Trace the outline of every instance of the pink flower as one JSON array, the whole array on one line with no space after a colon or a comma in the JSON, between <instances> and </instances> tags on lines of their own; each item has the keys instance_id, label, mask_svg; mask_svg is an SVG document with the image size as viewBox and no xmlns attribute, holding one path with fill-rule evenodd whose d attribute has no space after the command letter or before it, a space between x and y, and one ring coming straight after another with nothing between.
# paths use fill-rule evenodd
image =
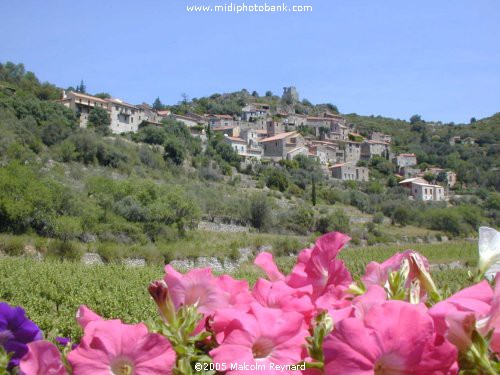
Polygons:
<instances>
[{"instance_id":1,"label":"pink flower","mask_svg":"<svg viewBox=\"0 0 500 375\"><path fill-rule=\"evenodd\" d=\"M355 375L390 374L456 374L458 370L456 362L457 352L455 347L435 332L432 319L427 313L425 306L421 305L413 305L400 301L389 301L379 305L373 306L367 311L363 320L358 318L348 318L337 323L334 330L325 340L324 344L325 366L325 374L351 374Z\"/></svg>"},{"instance_id":2,"label":"pink flower","mask_svg":"<svg viewBox=\"0 0 500 375\"><path fill-rule=\"evenodd\" d=\"M478 323L479 327L479 331L483 334L487 334L489 331L493 330L493 334L491 339L490 346L491 349L498 354L500 354L500 273L497 273L495 279L496 283L492 302L490 310L484 320Z\"/></svg>"},{"instance_id":3,"label":"pink flower","mask_svg":"<svg viewBox=\"0 0 500 375\"><path fill-rule=\"evenodd\" d=\"M490 311L493 298L493 291L487 281L483 281L479 283L462 290L445 300L438 303L428 310L433 319L438 334L445 335L448 328L446 321L446 316L457 312L468 313L473 313L477 321L487 315Z\"/></svg>"},{"instance_id":4,"label":"pink flower","mask_svg":"<svg viewBox=\"0 0 500 375\"><path fill-rule=\"evenodd\" d=\"M73 375L98 375L121 374L147 375L158 374L171 374L175 359L175 354L169 341L159 334L149 333L147 328L143 323L131 325L124 324L119 320L101 320L97 319L86 323L83 337L78 347L69 353L68 359L73 369Z\"/></svg>"},{"instance_id":5,"label":"pink flower","mask_svg":"<svg viewBox=\"0 0 500 375\"><path fill-rule=\"evenodd\" d=\"M165 268L165 273L164 280L169 289L170 295L176 309L183 305L196 305L199 312L205 315L211 315L217 308L226 307L228 303L229 296L223 292L212 274L210 268L194 269L183 275L176 271L169 264Z\"/></svg>"},{"instance_id":6,"label":"pink flower","mask_svg":"<svg viewBox=\"0 0 500 375\"><path fill-rule=\"evenodd\" d=\"M329 285L343 285L348 286L353 281L350 274L342 261L335 258L341 249L351 238L339 232L333 232L322 236L317 240L313 249L304 250L299 257L297 263L290 274L287 278L287 284L295 288L298 288L310 285L313 287L313 299L315 299L324 293Z\"/></svg>"},{"instance_id":7,"label":"pink flower","mask_svg":"<svg viewBox=\"0 0 500 375\"><path fill-rule=\"evenodd\" d=\"M261 268L266 274L271 281L283 280L284 276L279 270L273 258L273 255L267 252L260 252L254 260L254 264Z\"/></svg>"},{"instance_id":8,"label":"pink flower","mask_svg":"<svg viewBox=\"0 0 500 375\"><path fill-rule=\"evenodd\" d=\"M362 278L362 281L367 285L377 285L384 286L388 280L389 274L395 271L399 271L404 261L408 262L409 269L408 284L409 287L410 282L416 279L423 279L422 274L428 273L429 269L429 262L424 256L412 250L407 250L401 253L397 253L382 263L371 262L367 265L365 274Z\"/></svg>"},{"instance_id":9,"label":"pink flower","mask_svg":"<svg viewBox=\"0 0 500 375\"><path fill-rule=\"evenodd\" d=\"M236 280L228 275L222 275L215 279L216 284L226 296L225 298L230 306L237 309L248 311L251 303L254 302L254 299L250 293L249 288L248 282L245 280Z\"/></svg>"},{"instance_id":10,"label":"pink flower","mask_svg":"<svg viewBox=\"0 0 500 375\"><path fill-rule=\"evenodd\" d=\"M256 283L253 289L252 294L257 302L266 307L280 309L285 312L296 311L308 317L312 317L315 308L310 299L306 290L296 289L290 287L283 281L279 281L271 282L260 278Z\"/></svg>"},{"instance_id":11,"label":"pink flower","mask_svg":"<svg viewBox=\"0 0 500 375\"><path fill-rule=\"evenodd\" d=\"M84 330L88 323L89 323L93 321L100 321L104 319L91 310L86 306L85 305L81 305L78 310L77 312L76 319L81 328Z\"/></svg>"},{"instance_id":12,"label":"pink flower","mask_svg":"<svg viewBox=\"0 0 500 375\"><path fill-rule=\"evenodd\" d=\"M35 341L28 344L28 353L20 360L20 369L24 375L67 375L67 372L62 362L60 353L56 346L50 342L43 340Z\"/></svg>"},{"instance_id":13,"label":"pink flower","mask_svg":"<svg viewBox=\"0 0 500 375\"><path fill-rule=\"evenodd\" d=\"M322 236L317 240L315 246L311 249L304 249L298 256L297 262L292 271L285 279L286 283L293 288L312 288L311 298L314 302L325 293L329 294L332 292L337 296L339 290L331 290L331 286L343 286L348 287L352 280L351 275L341 260L335 259L341 248L351 239L347 236L338 232L334 232ZM283 280L284 276L280 272L275 264L271 254L265 253L261 253L256 259L255 264L263 269L266 273L271 281Z\"/></svg>"},{"instance_id":14,"label":"pink flower","mask_svg":"<svg viewBox=\"0 0 500 375\"><path fill-rule=\"evenodd\" d=\"M241 365L255 366L259 365L260 369L246 372L228 368L227 375L236 374L300 374L300 371L288 370L281 372L272 370L272 365L289 365L299 363L305 356L306 337L310 334L304 327L302 314L293 312L285 313L278 309L269 309L255 303L251 307L250 313L236 312L233 319L225 329L224 338L220 346L212 350L210 354L216 364L224 364L237 363Z\"/></svg>"}]
</instances>

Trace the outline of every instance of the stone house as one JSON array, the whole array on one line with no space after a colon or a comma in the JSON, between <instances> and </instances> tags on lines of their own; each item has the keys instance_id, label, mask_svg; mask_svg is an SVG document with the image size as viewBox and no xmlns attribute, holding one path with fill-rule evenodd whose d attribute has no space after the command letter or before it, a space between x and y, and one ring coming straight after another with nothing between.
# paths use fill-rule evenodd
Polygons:
<instances>
[{"instance_id":1,"label":"stone house","mask_svg":"<svg viewBox=\"0 0 500 375\"><path fill-rule=\"evenodd\" d=\"M343 161L356 164L360 159L361 157L361 142L351 141L343 141L342 143L344 146L344 150L345 160Z\"/></svg>"},{"instance_id":2,"label":"stone house","mask_svg":"<svg viewBox=\"0 0 500 375\"><path fill-rule=\"evenodd\" d=\"M404 180L399 183L400 185L409 189L411 197L415 200L422 201L443 201L448 200L443 187L439 185L434 185L427 183L423 178L417 177Z\"/></svg>"},{"instance_id":3,"label":"stone house","mask_svg":"<svg viewBox=\"0 0 500 375\"><path fill-rule=\"evenodd\" d=\"M296 132L284 132L276 135L265 138L259 141L259 143L263 148L263 156L277 160L286 159L288 154L291 153L293 154L299 152L307 154L307 150L303 136Z\"/></svg>"},{"instance_id":4,"label":"stone house","mask_svg":"<svg viewBox=\"0 0 500 375\"><path fill-rule=\"evenodd\" d=\"M412 185L412 190L411 194L415 200L424 201L445 201L446 199L445 193L443 187L439 185L433 185L426 183L414 182Z\"/></svg>"},{"instance_id":5,"label":"stone house","mask_svg":"<svg viewBox=\"0 0 500 375\"><path fill-rule=\"evenodd\" d=\"M289 125L297 127L306 125L307 121L307 115L297 114L289 114L285 120L285 123Z\"/></svg>"},{"instance_id":6,"label":"stone house","mask_svg":"<svg viewBox=\"0 0 500 375\"><path fill-rule=\"evenodd\" d=\"M232 126L234 125L232 116L228 115L208 115L208 114L204 116L207 120L208 124L212 127L228 126Z\"/></svg>"},{"instance_id":7,"label":"stone house","mask_svg":"<svg viewBox=\"0 0 500 375\"><path fill-rule=\"evenodd\" d=\"M374 141L380 141L388 143L391 143L392 139L392 136L379 132L374 132L370 135L370 139Z\"/></svg>"},{"instance_id":8,"label":"stone house","mask_svg":"<svg viewBox=\"0 0 500 375\"><path fill-rule=\"evenodd\" d=\"M344 163L336 164L331 167L332 176L334 179L347 180L361 181L365 182L369 180L369 169L366 167L359 167L352 163L346 162L348 163Z\"/></svg>"},{"instance_id":9,"label":"stone house","mask_svg":"<svg viewBox=\"0 0 500 375\"><path fill-rule=\"evenodd\" d=\"M243 113L242 119L245 121L253 121L258 118L262 117L266 117L270 110L270 106L266 104L258 103L252 103L242 108L242 115Z\"/></svg>"},{"instance_id":10,"label":"stone house","mask_svg":"<svg viewBox=\"0 0 500 375\"><path fill-rule=\"evenodd\" d=\"M411 178L417 177L420 173L420 169L413 166L403 166L405 167L401 167L398 169L398 173L406 179Z\"/></svg>"},{"instance_id":11,"label":"stone house","mask_svg":"<svg viewBox=\"0 0 500 375\"><path fill-rule=\"evenodd\" d=\"M234 137L238 138L240 134L240 130L239 126L221 126L212 128L211 129L212 132L217 134L218 133L229 136L230 137Z\"/></svg>"},{"instance_id":12,"label":"stone house","mask_svg":"<svg viewBox=\"0 0 500 375\"><path fill-rule=\"evenodd\" d=\"M360 154L361 160L371 160L374 156L378 156L386 158L389 158L390 152L390 145L386 142L382 141L366 140L361 144Z\"/></svg>"},{"instance_id":13,"label":"stone house","mask_svg":"<svg viewBox=\"0 0 500 375\"><path fill-rule=\"evenodd\" d=\"M396 165L399 167L413 166L417 165L417 159L415 154L411 153L403 153L396 156L395 161Z\"/></svg>"},{"instance_id":14,"label":"stone house","mask_svg":"<svg viewBox=\"0 0 500 375\"><path fill-rule=\"evenodd\" d=\"M88 116L91 110L97 107L105 109L109 112L108 107L108 102L105 100L100 98L85 94L71 91L67 92L64 89L62 93L62 99L58 101L65 106L75 111L78 119L80 127L85 128L87 127L88 120Z\"/></svg>"},{"instance_id":15,"label":"stone house","mask_svg":"<svg viewBox=\"0 0 500 375\"><path fill-rule=\"evenodd\" d=\"M196 118L191 116L185 115L173 114L169 114L169 118L179 122L181 122L189 128L192 127L197 127L200 125L204 125Z\"/></svg>"},{"instance_id":16,"label":"stone house","mask_svg":"<svg viewBox=\"0 0 500 375\"><path fill-rule=\"evenodd\" d=\"M284 133L285 131L285 126L283 123L276 121L272 120L268 120L266 123L266 128L268 137L269 136L273 136L280 133Z\"/></svg>"},{"instance_id":17,"label":"stone house","mask_svg":"<svg viewBox=\"0 0 500 375\"><path fill-rule=\"evenodd\" d=\"M88 124L88 117L91 110L95 108L101 108L107 111L110 117L110 131L117 134L128 132L137 132L141 122L146 121L156 122L159 118L152 109L145 109L135 105L130 104L116 98L109 98L103 99L93 96L81 93L71 91L67 92L63 90L63 98L58 101L65 106L72 109L76 112L79 119L80 127L85 128Z\"/></svg>"},{"instance_id":18,"label":"stone house","mask_svg":"<svg viewBox=\"0 0 500 375\"><path fill-rule=\"evenodd\" d=\"M143 112L136 106L125 102L119 99L105 99L108 103L108 107L110 114L111 122L110 127L112 132L114 133L137 132L139 127L139 123L146 119ZM138 118L141 117L141 120Z\"/></svg>"},{"instance_id":19,"label":"stone house","mask_svg":"<svg viewBox=\"0 0 500 375\"><path fill-rule=\"evenodd\" d=\"M238 137L233 137L226 135L224 135L224 142L229 144L238 154L245 154L247 149L247 144L245 140Z\"/></svg>"}]
</instances>

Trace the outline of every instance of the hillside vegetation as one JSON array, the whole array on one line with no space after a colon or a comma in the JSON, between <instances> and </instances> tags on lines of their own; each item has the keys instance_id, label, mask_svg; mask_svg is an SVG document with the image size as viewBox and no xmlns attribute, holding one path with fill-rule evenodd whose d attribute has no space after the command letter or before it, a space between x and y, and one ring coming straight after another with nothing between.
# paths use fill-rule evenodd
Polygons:
<instances>
[{"instance_id":1,"label":"hillside vegetation","mask_svg":"<svg viewBox=\"0 0 500 375\"><path fill-rule=\"evenodd\" d=\"M392 164L383 158L371 160L372 180L367 183L333 181L325 177L318 162L302 156L274 165L265 162L242 167L238 156L219 136L213 136L205 146L181 123L165 120L161 127L148 126L133 134L103 136L91 120L87 129L78 128L75 113L55 101L61 93L53 84L42 83L20 64L5 63L0 65L0 231L5 233L0 251L14 254L30 242L37 250L58 256L78 258L85 250L100 252L107 259L116 259L120 253L128 255L138 254L154 261L165 261L174 257L182 257L182 252L171 250L179 244L199 240L196 228L201 220L234 224L249 227L248 243L240 243L237 235L229 236L235 244L229 247L264 244L258 237L267 232L266 242L284 243L287 236L296 235L298 242L275 247L296 250L318 234L338 230L349 233L355 244L366 243L371 244L433 238L474 236L479 225L499 226L500 221L499 168L500 114L467 125L431 124L414 117L411 122L383 118L345 115L362 135L374 130L393 135L396 150L415 152L421 162L456 170L459 178L458 197L449 203L426 204L408 201L406 193L397 185ZM276 107L288 105L272 94L261 97L245 91L183 101L169 108L180 113L184 112L240 114L241 106L251 101L267 102ZM294 105L297 112L314 114L326 110L337 111L333 104L314 105L304 100ZM449 146L449 138L458 135L476 138L478 144ZM190 255L204 255L204 248L197 253L190 250ZM225 248L220 254L228 254L233 250Z\"/></svg>"}]
</instances>

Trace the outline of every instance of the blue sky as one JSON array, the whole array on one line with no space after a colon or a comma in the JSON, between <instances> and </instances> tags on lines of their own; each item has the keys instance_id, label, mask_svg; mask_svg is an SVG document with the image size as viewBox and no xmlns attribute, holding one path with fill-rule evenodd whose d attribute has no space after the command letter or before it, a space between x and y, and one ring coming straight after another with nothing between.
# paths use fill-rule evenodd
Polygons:
<instances>
[{"instance_id":1,"label":"blue sky","mask_svg":"<svg viewBox=\"0 0 500 375\"><path fill-rule=\"evenodd\" d=\"M287 5L312 5L312 13L192 13L186 11L186 5L265 4L280 5L283 0L227 0L95 1L73 2L62 0L4 1L0 2L0 61L22 62L42 80L47 80L61 87L74 86L83 79L90 93L105 91L132 103L151 102L158 96L167 104L179 102L182 92L194 97L243 89L256 90L262 95L267 89L280 94L283 86L296 85L301 97L315 103L330 102L336 104L342 113L373 114L407 119L413 114L419 114L426 120L468 122L471 117L482 118L500 111L500 2L495 0L394 1L390 0L284 0Z\"/></svg>"}]
</instances>

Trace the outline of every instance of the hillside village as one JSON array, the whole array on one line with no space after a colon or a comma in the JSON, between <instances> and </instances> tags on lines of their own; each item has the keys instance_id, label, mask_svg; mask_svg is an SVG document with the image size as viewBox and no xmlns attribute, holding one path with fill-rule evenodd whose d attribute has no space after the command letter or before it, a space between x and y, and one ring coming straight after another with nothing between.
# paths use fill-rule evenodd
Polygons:
<instances>
[{"instance_id":1,"label":"hillside village","mask_svg":"<svg viewBox=\"0 0 500 375\"><path fill-rule=\"evenodd\" d=\"M148 125L161 126L164 119L169 119L184 123L194 137L200 138L205 146L210 134L222 133L225 142L233 148L246 164L253 164L265 161L276 163L282 160L291 160L298 155L303 155L319 162L325 176L333 179L366 182L370 179L369 161L376 157L392 161L396 168L400 186L407 188L409 198L421 201L445 201L449 199L450 189L456 184L457 176L454 171L433 167L423 170L417 169L418 161L414 153L395 153L391 147L392 135L372 131L366 138L358 133L355 125L351 124L341 115L327 111L315 116L296 113L285 105L272 110L270 105L256 101L249 102L241 108L241 115L218 114L174 113L170 110L156 110L146 103L134 105L115 98L102 98L79 92L62 90L62 99L57 101L76 112L81 128L87 127L89 114L95 108L103 108L109 113L111 132L117 134L138 132L140 128ZM282 98L283 103L292 103L299 102L299 95L295 87L284 87ZM474 139L469 137L461 140L459 136L450 139L450 144L461 143L474 143Z\"/></svg>"}]
</instances>

